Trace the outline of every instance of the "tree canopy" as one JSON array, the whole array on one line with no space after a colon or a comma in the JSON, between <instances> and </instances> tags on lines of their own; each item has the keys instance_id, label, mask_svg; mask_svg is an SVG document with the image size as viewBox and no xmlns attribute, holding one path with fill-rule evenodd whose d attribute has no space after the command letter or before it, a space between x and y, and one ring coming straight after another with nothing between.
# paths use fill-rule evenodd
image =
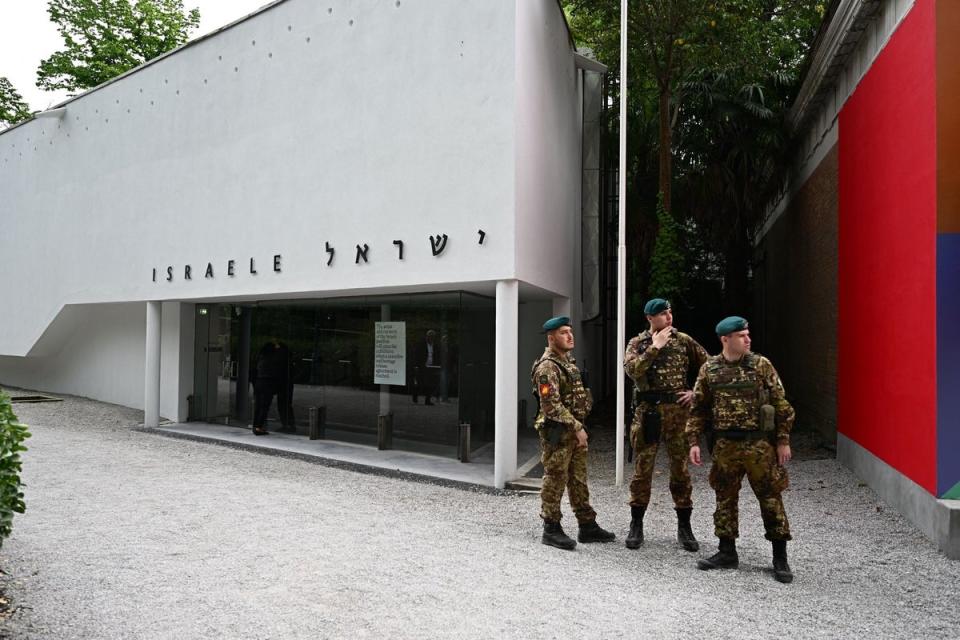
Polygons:
<instances>
[{"instance_id":1,"label":"tree canopy","mask_svg":"<svg viewBox=\"0 0 960 640\"><path fill-rule=\"evenodd\" d=\"M195 8L185 13L183 0L56 0L49 0L48 11L51 21L56 24L64 42L64 48L42 61L39 66L37 85L40 89L78 91L97 86L143 63L183 44L188 40L190 31L198 26L200 18L199 10Z\"/></svg>"},{"instance_id":2,"label":"tree canopy","mask_svg":"<svg viewBox=\"0 0 960 640\"><path fill-rule=\"evenodd\" d=\"M18 123L31 117L31 112L28 105L7 77L0 77L0 128L5 128Z\"/></svg>"},{"instance_id":3,"label":"tree canopy","mask_svg":"<svg viewBox=\"0 0 960 640\"><path fill-rule=\"evenodd\" d=\"M789 165L790 133L785 116L799 87L806 58L825 11L823 0L630 0L629 7L627 172L628 298L632 317L644 298L660 294L665 283L691 307L713 305L712 313L735 309L743 314L749 309L752 242L772 198L784 185ZM619 98L619 0L564 0L564 7L578 46L589 47L610 70L612 104ZM668 271L678 268L677 254L682 256L684 277L668 278ZM617 135L618 117L612 112L610 135ZM606 146L615 155L616 144ZM613 156L607 166L617 166Z\"/></svg>"}]
</instances>

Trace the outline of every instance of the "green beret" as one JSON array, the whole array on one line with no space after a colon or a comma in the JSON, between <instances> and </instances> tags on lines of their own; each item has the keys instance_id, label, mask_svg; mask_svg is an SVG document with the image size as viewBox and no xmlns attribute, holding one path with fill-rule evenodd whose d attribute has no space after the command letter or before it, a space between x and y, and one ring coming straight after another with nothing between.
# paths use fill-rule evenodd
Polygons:
<instances>
[{"instance_id":1,"label":"green beret","mask_svg":"<svg viewBox=\"0 0 960 640\"><path fill-rule=\"evenodd\" d=\"M732 333L748 329L748 321L742 317L736 316L730 316L720 321L716 326L716 334L719 336L725 336Z\"/></svg>"},{"instance_id":2,"label":"green beret","mask_svg":"<svg viewBox=\"0 0 960 640\"><path fill-rule=\"evenodd\" d=\"M543 325L543 329L544 333L558 329L564 326L571 326L570 318L565 316L559 316L548 319Z\"/></svg>"},{"instance_id":3,"label":"green beret","mask_svg":"<svg viewBox=\"0 0 960 640\"><path fill-rule=\"evenodd\" d=\"M671 308L670 302L661 298L653 298L646 303L644 309L645 315L655 315Z\"/></svg>"}]
</instances>

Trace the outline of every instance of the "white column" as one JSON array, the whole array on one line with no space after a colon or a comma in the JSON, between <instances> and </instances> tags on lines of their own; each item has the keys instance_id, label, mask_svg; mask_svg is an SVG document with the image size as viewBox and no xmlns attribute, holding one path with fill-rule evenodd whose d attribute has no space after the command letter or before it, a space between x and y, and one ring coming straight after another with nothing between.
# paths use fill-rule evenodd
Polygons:
<instances>
[{"instance_id":1,"label":"white column","mask_svg":"<svg viewBox=\"0 0 960 640\"><path fill-rule=\"evenodd\" d=\"M159 426L160 408L161 327L161 301L148 301L146 307L146 330L144 423L144 427L155 427Z\"/></svg>"},{"instance_id":2,"label":"white column","mask_svg":"<svg viewBox=\"0 0 960 640\"><path fill-rule=\"evenodd\" d=\"M503 280L496 283L496 328L495 351L495 434L494 483L497 488L503 488L506 482L515 478L517 467L517 442L518 334L518 297L519 288L517 280Z\"/></svg>"}]
</instances>

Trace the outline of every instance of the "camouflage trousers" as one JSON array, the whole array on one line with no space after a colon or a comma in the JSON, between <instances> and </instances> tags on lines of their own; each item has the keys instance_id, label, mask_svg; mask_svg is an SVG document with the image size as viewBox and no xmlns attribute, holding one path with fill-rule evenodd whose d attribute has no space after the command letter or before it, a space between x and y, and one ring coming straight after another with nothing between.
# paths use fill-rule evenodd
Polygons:
<instances>
[{"instance_id":1,"label":"camouflage trousers","mask_svg":"<svg viewBox=\"0 0 960 640\"><path fill-rule=\"evenodd\" d=\"M665 443L670 463L670 490L676 508L687 508L692 506L692 485L688 467L688 457L689 447L685 433L685 427L689 412L687 408L677 404L664 404L657 407L661 417L661 435L658 440L650 443L645 442L643 430L643 412L646 405L642 404L636 409L630 432L630 441L634 451L635 465L634 474L629 487L629 506L645 506L649 503L656 456L660 442Z\"/></svg>"},{"instance_id":2,"label":"camouflage trousers","mask_svg":"<svg viewBox=\"0 0 960 640\"><path fill-rule=\"evenodd\" d=\"M557 446L553 446L546 440L543 430L538 430L542 454L541 459L544 471L541 493L541 518L547 522L559 522L561 518L560 504L565 487L571 506L579 524L596 520L596 513L589 503L589 492L587 482L587 449L577 446L576 436L570 431L565 432Z\"/></svg>"},{"instance_id":3,"label":"camouflage trousers","mask_svg":"<svg viewBox=\"0 0 960 640\"><path fill-rule=\"evenodd\" d=\"M753 440L737 441L718 438L713 453L713 463L709 476L710 485L716 491L715 531L718 538L738 538L738 503L742 479L745 474L759 502L767 540L791 540L790 529L780 493L787 488L789 482L786 470L777 463L775 447L768 440Z\"/></svg>"}]
</instances>

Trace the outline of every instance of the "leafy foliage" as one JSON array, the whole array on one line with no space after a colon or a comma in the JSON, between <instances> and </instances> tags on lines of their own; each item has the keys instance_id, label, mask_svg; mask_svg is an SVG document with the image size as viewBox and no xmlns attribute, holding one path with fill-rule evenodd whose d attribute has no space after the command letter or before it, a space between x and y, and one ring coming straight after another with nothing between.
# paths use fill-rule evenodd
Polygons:
<instances>
[{"instance_id":1,"label":"leafy foliage","mask_svg":"<svg viewBox=\"0 0 960 640\"><path fill-rule=\"evenodd\" d=\"M7 77L0 77L0 127L6 127L11 126L29 118L32 116L29 107Z\"/></svg>"},{"instance_id":2,"label":"leafy foliage","mask_svg":"<svg viewBox=\"0 0 960 640\"><path fill-rule=\"evenodd\" d=\"M683 256L688 307L717 306L721 287L723 303L749 315L751 242L763 221L766 204L783 184L789 168L790 134L785 116L798 90L806 58L825 11L823 0L630 0L629 7L628 43L627 224L629 316L640 316L633 303L660 292L654 288L654 254L660 244L658 198L662 193L664 207L683 231L676 246ZM586 46L610 69L611 105L619 101L619 0L564 0L564 7L578 46ZM692 274L721 279L715 286L699 286ZM609 144L607 166L616 166L616 144ZM607 134L615 139L620 122L614 113ZM701 292L693 297L689 286Z\"/></svg>"},{"instance_id":3,"label":"leafy foliage","mask_svg":"<svg viewBox=\"0 0 960 640\"><path fill-rule=\"evenodd\" d=\"M20 479L21 465L20 453L27 450L21 443L30 436L26 426L20 423L13 412L10 397L0 390L0 545L11 533L14 513L24 513L25 509L24 496Z\"/></svg>"},{"instance_id":4,"label":"leafy foliage","mask_svg":"<svg viewBox=\"0 0 960 640\"><path fill-rule=\"evenodd\" d=\"M763 82L744 84L736 77L719 71L703 75L688 85L690 107L699 114L699 119L686 123L689 129L683 133L687 144L685 177L682 183L688 210L714 245L723 248L741 240L748 242L762 223L769 203L785 185L792 141L785 118L792 99L792 83L779 74Z\"/></svg>"},{"instance_id":5,"label":"leafy foliage","mask_svg":"<svg viewBox=\"0 0 960 640\"><path fill-rule=\"evenodd\" d=\"M680 243L681 227L663 205L663 196L659 196L657 206L658 229L653 252L650 263L650 292L657 296L672 300L678 299L684 291L684 256Z\"/></svg>"},{"instance_id":6,"label":"leafy foliage","mask_svg":"<svg viewBox=\"0 0 960 640\"><path fill-rule=\"evenodd\" d=\"M185 13L182 0L113 0L50 0L47 10L52 22L56 23L65 45L64 49L53 54L39 64L37 86L48 90L63 89L72 91L90 89L187 42L190 31L199 25L200 15L196 8Z\"/></svg>"}]
</instances>

